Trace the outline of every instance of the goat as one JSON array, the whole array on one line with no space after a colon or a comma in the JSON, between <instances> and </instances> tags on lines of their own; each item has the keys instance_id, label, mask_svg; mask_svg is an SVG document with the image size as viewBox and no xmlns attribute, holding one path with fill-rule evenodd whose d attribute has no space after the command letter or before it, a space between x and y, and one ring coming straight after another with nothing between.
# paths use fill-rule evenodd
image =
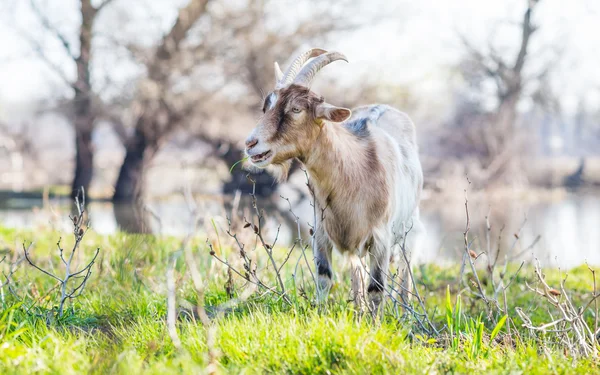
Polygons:
<instances>
[{"instance_id":1,"label":"goat","mask_svg":"<svg viewBox=\"0 0 600 375\"><path fill-rule=\"evenodd\" d=\"M343 54L319 49L311 49L296 58L284 74L275 62L276 83L275 90L269 93L264 100L262 118L246 140L246 153L252 165L259 168L269 167L281 180L286 178L293 159L298 160L306 167L317 213L315 233L314 259L318 276L317 289L319 301L326 298L332 285L332 250L334 246L340 253L350 253L352 262L352 287L356 303L364 307L365 298L363 278L364 274L361 258L368 254L370 258L370 281L367 289L371 310L378 311L386 286L390 259L408 229L409 237L413 238L421 228L418 206L422 189L423 175L419 158L414 125L407 115L387 105L372 105L360 107L353 110L334 106L325 102L324 98L312 92L309 86L317 72L326 65L337 60L348 61ZM411 288L408 265L404 266L401 296L407 299ZM408 245L415 241L409 238Z\"/></svg>"}]
</instances>

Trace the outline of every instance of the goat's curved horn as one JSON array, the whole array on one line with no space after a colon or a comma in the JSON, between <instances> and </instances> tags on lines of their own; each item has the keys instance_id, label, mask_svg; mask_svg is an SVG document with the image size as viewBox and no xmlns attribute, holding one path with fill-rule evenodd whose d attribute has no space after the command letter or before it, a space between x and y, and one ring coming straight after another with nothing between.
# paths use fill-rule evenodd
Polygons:
<instances>
[{"instance_id":1,"label":"goat's curved horn","mask_svg":"<svg viewBox=\"0 0 600 375\"><path fill-rule=\"evenodd\" d=\"M321 69L332 62L339 60L343 60L348 62L347 58L343 54L336 52L329 52L314 59L310 63L303 67L296 77L293 82L296 84L303 86L308 87L316 75L319 71Z\"/></svg>"},{"instance_id":2,"label":"goat's curved horn","mask_svg":"<svg viewBox=\"0 0 600 375\"><path fill-rule=\"evenodd\" d=\"M296 58L288 68L283 76L283 78L278 82L277 87L280 88L288 85L294 81L294 79L304 64L311 58L319 56L327 52L327 51L318 48L314 48L303 53L296 57Z\"/></svg>"},{"instance_id":3,"label":"goat's curved horn","mask_svg":"<svg viewBox=\"0 0 600 375\"><path fill-rule=\"evenodd\" d=\"M275 76L276 80L276 84L280 82L282 79L284 75L278 63L276 61L274 64Z\"/></svg>"}]
</instances>

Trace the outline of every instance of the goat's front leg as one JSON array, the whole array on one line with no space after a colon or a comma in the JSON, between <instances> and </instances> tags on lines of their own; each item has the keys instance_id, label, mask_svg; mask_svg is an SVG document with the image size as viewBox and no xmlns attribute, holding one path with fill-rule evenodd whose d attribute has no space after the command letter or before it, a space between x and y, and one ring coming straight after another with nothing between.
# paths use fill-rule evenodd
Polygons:
<instances>
[{"instance_id":1,"label":"goat's front leg","mask_svg":"<svg viewBox=\"0 0 600 375\"><path fill-rule=\"evenodd\" d=\"M369 306L373 313L377 313L382 301L383 301L384 293L387 283L387 277L389 270L389 265L391 250L391 237L388 230L382 229L374 231L372 244L369 249L370 263L370 282L367 290L369 298L370 306Z\"/></svg>"},{"instance_id":2,"label":"goat's front leg","mask_svg":"<svg viewBox=\"0 0 600 375\"><path fill-rule=\"evenodd\" d=\"M326 300L332 285L332 275L333 277L332 268L332 246L331 242L320 225L315 232L315 242L316 246L313 250L314 257L317 274L317 298L318 302L322 302Z\"/></svg>"},{"instance_id":3,"label":"goat's front leg","mask_svg":"<svg viewBox=\"0 0 600 375\"><path fill-rule=\"evenodd\" d=\"M365 268L360 256L357 252L356 254L351 254L349 258L350 262L351 274L351 280L352 296L356 307L359 312L364 312L367 306L365 292Z\"/></svg>"}]
</instances>

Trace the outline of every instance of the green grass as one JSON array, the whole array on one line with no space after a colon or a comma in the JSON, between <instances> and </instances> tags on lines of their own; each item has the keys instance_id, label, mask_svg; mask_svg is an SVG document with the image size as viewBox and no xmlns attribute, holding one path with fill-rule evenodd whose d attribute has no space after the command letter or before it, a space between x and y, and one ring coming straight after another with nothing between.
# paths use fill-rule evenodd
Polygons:
<instances>
[{"instance_id":1,"label":"green grass","mask_svg":"<svg viewBox=\"0 0 600 375\"><path fill-rule=\"evenodd\" d=\"M338 273L338 281L326 306L315 307L298 295L291 293L292 306L275 296L258 292L222 314L216 314L217 307L229 301L224 285L227 279L225 268L211 260L203 237L199 236L191 242L208 283L204 303L215 327L219 373L287 373L291 374L338 373L370 374L387 373L520 373L533 374L556 373L598 373L598 360L591 358L572 359L561 346L549 339L547 353L540 349L540 339L528 333L514 313L516 306L527 308L535 322L548 322L547 304L525 288L525 282L534 283L533 269L525 267L514 281L509 298L509 317L504 325L495 324L502 316L489 318L481 301L457 295L456 276L459 268L417 267L415 274L428 309L438 327L451 326L435 338L418 331L413 321L388 313L382 320L356 314L349 298L348 274ZM96 373L134 374L203 373L207 365L206 330L198 321L182 313L176 327L183 347L176 350L168 333L166 322L166 274L169 257L181 250L180 240L175 238L134 235L97 236L91 231L84 239L76 261L83 266L98 246L101 251L83 295L71 302L62 318L54 316L59 297L55 280L34 270L26 263L21 264L14 275L16 296L4 286L0 308L0 374L67 374ZM62 270L55 243L62 234L46 231L23 231L0 228L0 250L9 257L0 267L6 273L10 258L22 253L21 242L35 241L31 256L41 266L60 274ZM179 256L175 266L179 311L193 309L199 301L186 268L183 256ZM577 303L588 300L592 292L592 278L586 266L569 271L566 286ZM293 290L293 274L298 256L296 252L283 270L286 288ZM263 269L267 263L266 256L257 248L258 270L273 281L272 273ZM557 286L564 275L547 269L548 282ZM245 289L241 278L235 277L234 294L239 297ZM218 248L220 255L233 261L240 257ZM279 262L284 258L285 249L275 249ZM63 233L63 244L69 249L69 237ZM586 312L589 322L593 320L593 308ZM506 336L509 324L514 331L510 339ZM225 249L232 245L221 237ZM304 279L309 280L308 271L304 266Z\"/></svg>"}]
</instances>

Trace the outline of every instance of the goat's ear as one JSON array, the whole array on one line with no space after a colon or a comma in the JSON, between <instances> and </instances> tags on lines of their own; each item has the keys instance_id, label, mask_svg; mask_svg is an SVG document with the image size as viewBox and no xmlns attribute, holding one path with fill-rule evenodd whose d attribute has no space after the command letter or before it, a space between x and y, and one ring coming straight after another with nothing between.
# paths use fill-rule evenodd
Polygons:
<instances>
[{"instance_id":1,"label":"goat's ear","mask_svg":"<svg viewBox=\"0 0 600 375\"><path fill-rule=\"evenodd\" d=\"M322 103L317 106L316 111L316 118L332 122L341 122L345 121L350 117L352 113L350 109L339 107L334 106L326 103Z\"/></svg>"}]
</instances>

